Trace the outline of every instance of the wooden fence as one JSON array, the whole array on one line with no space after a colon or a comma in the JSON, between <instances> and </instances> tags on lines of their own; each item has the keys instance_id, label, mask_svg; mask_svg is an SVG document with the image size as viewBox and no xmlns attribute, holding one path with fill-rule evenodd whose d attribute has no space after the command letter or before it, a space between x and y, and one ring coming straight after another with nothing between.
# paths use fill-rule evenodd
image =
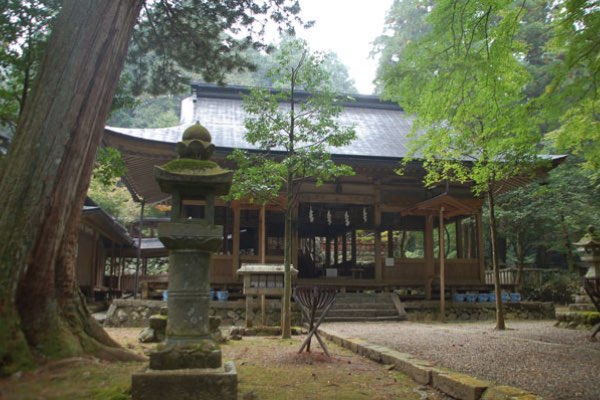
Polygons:
<instances>
[{"instance_id":1,"label":"wooden fence","mask_svg":"<svg viewBox=\"0 0 600 400\"><path fill-rule=\"evenodd\" d=\"M521 282L525 284L536 286L542 285L544 281L545 276L564 272L564 270L556 269L528 268L523 268ZM500 280L500 284L503 286L514 286L517 280L518 268L507 268L499 270ZM494 276L492 270L485 270L485 283L489 285L494 285Z\"/></svg>"}]
</instances>

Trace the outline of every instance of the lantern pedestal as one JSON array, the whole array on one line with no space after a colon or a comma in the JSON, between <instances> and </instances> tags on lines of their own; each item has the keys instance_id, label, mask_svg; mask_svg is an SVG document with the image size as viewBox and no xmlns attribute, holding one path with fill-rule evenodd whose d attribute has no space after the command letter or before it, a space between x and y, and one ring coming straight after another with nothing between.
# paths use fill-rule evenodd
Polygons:
<instances>
[{"instance_id":1,"label":"lantern pedestal","mask_svg":"<svg viewBox=\"0 0 600 400\"><path fill-rule=\"evenodd\" d=\"M180 158L155 169L155 177L162 191L171 194L172 201L171 221L159 225L159 238L169 252L168 317L166 331L166 339L150 356L149 368L132 376L132 399L137 400L188 400L237 399L237 373L232 362L222 365L222 357L219 345L211 338L209 318L210 293L209 274L212 254L222 246L223 227L214 225L214 205L216 196L227 194L231 186L232 172L221 168L209 159L214 149L209 132L199 123L185 130L181 143L176 144Z\"/></svg>"}]
</instances>

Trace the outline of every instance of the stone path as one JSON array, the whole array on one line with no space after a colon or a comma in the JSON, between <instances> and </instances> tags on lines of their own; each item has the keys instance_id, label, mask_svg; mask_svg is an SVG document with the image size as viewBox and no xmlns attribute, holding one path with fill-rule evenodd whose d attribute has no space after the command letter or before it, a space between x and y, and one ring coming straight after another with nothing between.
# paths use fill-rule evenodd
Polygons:
<instances>
[{"instance_id":1,"label":"stone path","mask_svg":"<svg viewBox=\"0 0 600 400\"><path fill-rule=\"evenodd\" d=\"M398 322L364 323L328 323L321 326L327 331L347 338L358 338L430 361L439 366L444 367L482 379L517 387L541 395L547 400L575 399L580 400L600 400L600 342L590 342L588 331L579 331L553 327L554 321L507 321L507 331L495 331L493 321L478 322L441 324L435 323Z\"/></svg>"}]
</instances>

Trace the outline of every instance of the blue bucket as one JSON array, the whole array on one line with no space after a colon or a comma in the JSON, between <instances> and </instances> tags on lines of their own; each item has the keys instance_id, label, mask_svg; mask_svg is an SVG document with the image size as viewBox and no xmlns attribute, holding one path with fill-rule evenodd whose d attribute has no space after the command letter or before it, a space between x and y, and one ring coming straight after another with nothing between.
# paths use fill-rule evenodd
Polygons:
<instances>
[{"instance_id":1,"label":"blue bucket","mask_svg":"<svg viewBox=\"0 0 600 400\"><path fill-rule=\"evenodd\" d=\"M214 299L215 297L215 293L212 289L209 293L209 301L215 300Z\"/></svg>"},{"instance_id":2,"label":"blue bucket","mask_svg":"<svg viewBox=\"0 0 600 400\"><path fill-rule=\"evenodd\" d=\"M467 293L466 295L465 293L465 298L468 303L473 303L475 302L477 298L477 294L471 293Z\"/></svg>"},{"instance_id":3,"label":"blue bucket","mask_svg":"<svg viewBox=\"0 0 600 400\"><path fill-rule=\"evenodd\" d=\"M503 291L501 295L502 302L507 302L511 300L511 297L509 293Z\"/></svg>"},{"instance_id":4,"label":"blue bucket","mask_svg":"<svg viewBox=\"0 0 600 400\"><path fill-rule=\"evenodd\" d=\"M489 294L487 293L479 293L477 297L477 301L480 302L488 302L489 300Z\"/></svg>"},{"instance_id":5,"label":"blue bucket","mask_svg":"<svg viewBox=\"0 0 600 400\"><path fill-rule=\"evenodd\" d=\"M228 300L229 296L229 292L227 291L217 291L216 293L218 301L224 301Z\"/></svg>"},{"instance_id":6,"label":"blue bucket","mask_svg":"<svg viewBox=\"0 0 600 400\"><path fill-rule=\"evenodd\" d=\"M453 301L456 302L464 302L465 298L465 295L461 293L455 293L453 296Z\"/></svg>"},{"instance_id":7,"label":"blue bucket","mask_svg":"<svg viewBox=\"0 0 600 400\"><path fill-rule=\"evenodd\" d=\"M510 293L510 298L511 302L516 303L521 301L521 297L520 293Z\"/></svg>"},{"instance_id":8,"label":"blue bucket","mask_svg":"<svg viewBox=\"0 0 600 400\"><path fill-rule=\"evenodd\" d=\"M163 301L167 301L168 299L168 290L164 290L162 294Z\"/></svg>"},{"instance_id":9,"label":"blue bucket","mask_svg":"<svg viewBox=\"0 0 600 400\"><path fill-rule=\"evenodd\" d=\"M489 301L491 302L495 302L496 300L496 296L494 292L490 292L492 293L489 293Z\"/></svg>"}]
</instances>

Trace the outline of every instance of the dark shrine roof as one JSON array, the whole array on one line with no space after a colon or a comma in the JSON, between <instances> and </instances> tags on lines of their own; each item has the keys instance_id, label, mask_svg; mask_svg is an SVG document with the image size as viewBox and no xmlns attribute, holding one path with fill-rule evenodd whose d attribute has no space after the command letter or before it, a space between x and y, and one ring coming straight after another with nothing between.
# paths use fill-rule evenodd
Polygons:
<instances>
[{"instance_id":1,"label":"dark shrine roof","mask_svg":"<svg viewBox=\"0 0 600 400\"><path fill-rule=\"evenodd\" d=\"M184 130L197 121L207 128L211 134L213 143L216 147L216 153L229 153L232 149L257 150L257 148L244 140L246 129L244 125L246 114L243 107L242 94L248 93L248 88L236 86L222 87L210 84L192 84L192 95L182 101L180 125L172 127L156 129L132 129L106 126L102 145L113 147L120 150L128 170L124 180L135 200L152 204L167 200L170 196L161 192L154 178L153 169L155 165L162 165L176 157L175 144L181 140ZM382 101L376 96L354 95L354 101L344 103L344 109L337 121L342 125L355 127L357 137L350 145L331 149L331 153L342 162L349 160L382 162L390 166L390 172L397 166L396 162L407 156L413 118L405 112L395 103ZM498 193L508 191L531 182L534 178L528 177L514 177L500 183ZM554 167L565 159L565 156L546 156ZM298 93L300 101L309 94Z\"/></svg>"},{"instance_id":2,"label":"dark shrine roof","mask_svg":"<svg viewBox=\"0 0 600 400\"><path fill-rule=\"evenodd\" d=\"M244 140L245 129L244 120L246 116L241 99L241 93L247 93L248 89L241 87L221 87L205 84L194 84L193 88L195 96L195 103L192 97L184 100L182 107L182 124L174 127L155 129L134 129L106 127L107 131L147 140L171 143L175 143L180 140L184 130L191 124L198 121L210 131L213 143L218 148L232 149L237 148L251 150L257 148ZM412 126L412 119L395 103L380 101L376 96L356 95L353 102L346 102L344 110L338 120L341 125L349 126L354 124L357 137L350 145L332 149L332 154L348 156L395 158L400 159L408 153L407 138Z\"/></svg>"}]
</instances>

